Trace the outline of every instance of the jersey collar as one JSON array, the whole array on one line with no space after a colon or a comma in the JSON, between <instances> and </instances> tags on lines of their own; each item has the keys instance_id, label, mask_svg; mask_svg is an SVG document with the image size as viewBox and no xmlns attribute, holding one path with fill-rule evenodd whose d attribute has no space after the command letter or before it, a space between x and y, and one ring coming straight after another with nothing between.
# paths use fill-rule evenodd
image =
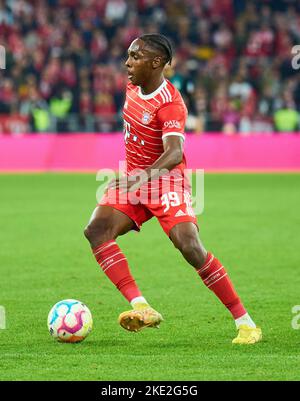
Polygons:
<instances>
[{"instance_id":1,"label":"jersey collar","mask_svg":"<svg viewBox=\"0 0 300 401\"><path fill-rule=\"evenodd\" d=\"M138 87L138 95L141 99L145 100L148 100L154 98L157 94L161 92L161 91L167 84L166 78L162 83L155 91L151 93L146 95L142 94L141 89L142 88Z\"/></svg>"}]
</instances>

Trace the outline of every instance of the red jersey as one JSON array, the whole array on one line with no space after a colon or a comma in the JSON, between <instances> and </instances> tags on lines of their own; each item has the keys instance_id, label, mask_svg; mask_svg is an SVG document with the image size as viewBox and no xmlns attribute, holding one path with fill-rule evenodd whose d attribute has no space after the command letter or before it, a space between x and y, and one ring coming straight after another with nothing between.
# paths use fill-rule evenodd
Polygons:
<instances>
[{"instance_id":1,"label":"red jersey","mask_svg":"<svg viewBox=\"0 0 300 401\"><path fill-rule=\"evenodd\" d=\"M185 140L184 130L187 113L187 109L179 92L167 79L151 94L143 95L140 88L130 83L127 86L126 99L123 111L127 167L126 174L134 176L153 164L164 153L163 139L169 136L178 136ZM155 174L154 179L143 183L137 191L125 192L115 189L108 189L101 200L100 205L112 206L126 215L135 223L135 229L139 230L141 225L154 216L156 216L168 237L172 228L178 223L191 222L197 225L197 220L192 209L191 190L189 180L185 172L185 156L182 162L171 171L163 174L158 178Z\"/></svg>"},{"instance_id":2,"label":"red jersey","mask_svg":"<svg viewBox=\"0 0 300 401\"><path fill-rule=\"evenodd\" d=\"M161 155L164 151L163 144L163 138L173 135L182 137L183 141L185 137L184 129L187 116L187 110L183 100L179 92L170 81L166 80L152 93L147 95L142 95L141 88L128 82L126 93L126 99L123 110L126 153L127 174L136 169L144 169L152 165ZM183 160L175 169L182 172L185 167L185 156L183 156Z\"/></svg>"}]
</instances>

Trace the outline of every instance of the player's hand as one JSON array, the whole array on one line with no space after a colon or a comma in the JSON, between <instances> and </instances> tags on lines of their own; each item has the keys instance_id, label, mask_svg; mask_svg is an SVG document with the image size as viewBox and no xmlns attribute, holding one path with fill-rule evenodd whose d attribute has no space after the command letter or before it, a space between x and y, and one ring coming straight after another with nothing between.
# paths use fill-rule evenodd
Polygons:
<instances>
[{"instance_id":1,"label":"player's hand","mask_svg":"<svg viewBox=\"0 0 300 401\"><path fill-rule=\"evenodd\" d=\"M137 175L133 176L125 177L119 177L115 179L112 180L108 185L108 189L117 189L122 193L133 192L139 189L143 183L141 176Z\"/></svg>"}]
</instances>

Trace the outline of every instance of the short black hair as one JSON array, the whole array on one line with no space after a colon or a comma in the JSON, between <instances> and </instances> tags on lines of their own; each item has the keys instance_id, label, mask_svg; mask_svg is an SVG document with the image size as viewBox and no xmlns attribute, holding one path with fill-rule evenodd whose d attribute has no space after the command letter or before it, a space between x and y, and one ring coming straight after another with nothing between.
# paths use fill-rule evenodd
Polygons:
<instances>
[{"instance_id":1,"label":"short black hair","mask_svg":"<svg viewBox=\"0 0 300 401\"><path fill-rule=\"evenodd\" d=\"M163 35L159 34L145 34L139 37L139 38L153 48L162 52L165 54L166 62L166 63L171 64L173 56L173 51L172 46L168 38Z\"/></svg>"}]
</instances>

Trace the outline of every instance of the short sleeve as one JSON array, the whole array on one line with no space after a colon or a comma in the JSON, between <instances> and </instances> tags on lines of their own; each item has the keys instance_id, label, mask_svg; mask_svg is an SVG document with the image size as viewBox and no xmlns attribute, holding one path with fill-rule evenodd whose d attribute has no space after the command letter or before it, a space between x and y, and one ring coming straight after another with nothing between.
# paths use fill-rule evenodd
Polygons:
<instances>
[{"instance_id":1,"label":"short sleeve","mask_svg":"<svg viewBox=\"0 0 300 401\"><path fill-rule=\"evenodd\" d=\"M187 113L186 109L184 105L180 103L169 103L158 110L157 117L159 125L162 130L162 138L169 136L179 136L185 139L185 125L186 121Z\"/></svg>"}]
</instances>

